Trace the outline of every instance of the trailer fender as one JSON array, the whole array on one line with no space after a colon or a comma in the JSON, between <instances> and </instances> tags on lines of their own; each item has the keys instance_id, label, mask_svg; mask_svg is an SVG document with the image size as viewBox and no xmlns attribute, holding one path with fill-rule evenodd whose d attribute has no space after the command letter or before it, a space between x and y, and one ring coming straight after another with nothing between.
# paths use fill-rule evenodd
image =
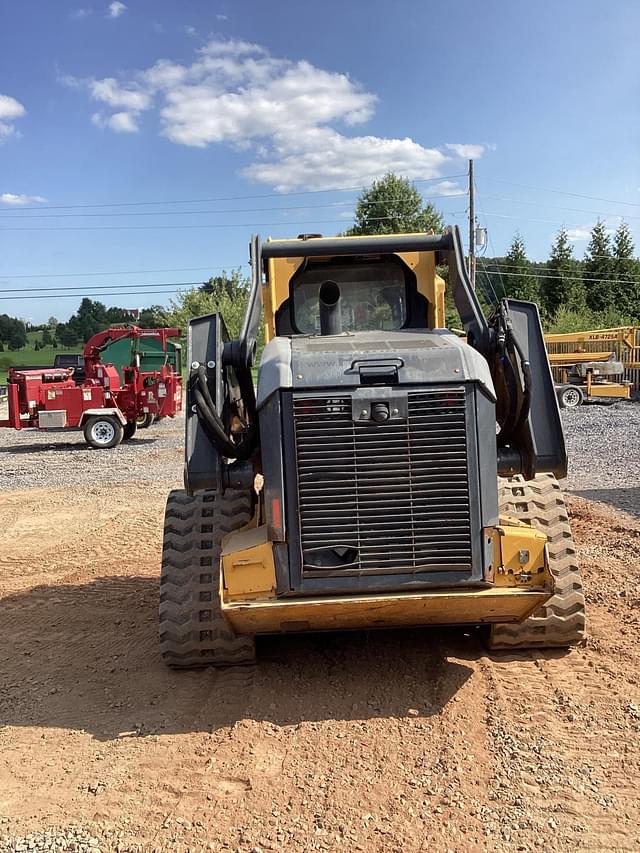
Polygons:
<instances>
[{"instance_id":1,"label":"trailer fender","mask_svg":"<svg viewBox=\"0 0 640 853\"><path fill-rule=\"evenodd\" d=\"M123 427L127 425L127 420L119 408L114 407L112 408L94 408L85 410L82 414L79 424L80 427L84 426L89 417L110 415L114 416L119 420Z\"/></svg>"}]
</instances>

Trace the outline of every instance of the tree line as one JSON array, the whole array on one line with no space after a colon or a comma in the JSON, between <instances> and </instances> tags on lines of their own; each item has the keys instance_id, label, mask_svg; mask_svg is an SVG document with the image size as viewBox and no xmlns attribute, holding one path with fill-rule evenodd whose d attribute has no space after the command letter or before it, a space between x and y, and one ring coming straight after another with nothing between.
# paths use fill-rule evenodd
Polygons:
<instances>
[{"instance_id":1,"label":"tree line","mask_svg":"<svg viewBox=\"0 0 640 853\"><path fill-rule=\"evenodd\" d=\"M640 262L635 256L635 247L628 225L622 221L613 235L600 219L592 228L584 259L579 260L574 257L573 246L566 228L560 230L553 241L548 260L543 262L530 261L527 257L525 244L521 235L517 232L505 257L479 258L476 282L481 293L533 301L538 304L546 327L551 331L574 331L582 329L640 323Z\"/></svg>"}]
</instances>

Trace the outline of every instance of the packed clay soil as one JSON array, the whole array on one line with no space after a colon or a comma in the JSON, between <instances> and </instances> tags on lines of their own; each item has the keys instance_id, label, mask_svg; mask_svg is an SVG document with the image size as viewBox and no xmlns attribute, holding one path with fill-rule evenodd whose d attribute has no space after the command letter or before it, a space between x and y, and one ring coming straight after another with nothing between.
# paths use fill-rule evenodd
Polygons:
<instances>
[{"instance_id":1,"label":"packed clay soil","mask_svg":"<svg viewBox=\"0 0 640 853\"><path fill-rule=\"evenodd\" d=\"M166 482L130 482L0 493L0 850L14 849L17 836L80 826L97 839L101 850L363 851L640 850L640 518L576 497L569 502L588 598L589 641L571 652L487 653L480 630L419 630L276 637L259 640L257 667L227 671L168 672L159 658L157 635L158 575Z\"/></svg>"}]
</instances>

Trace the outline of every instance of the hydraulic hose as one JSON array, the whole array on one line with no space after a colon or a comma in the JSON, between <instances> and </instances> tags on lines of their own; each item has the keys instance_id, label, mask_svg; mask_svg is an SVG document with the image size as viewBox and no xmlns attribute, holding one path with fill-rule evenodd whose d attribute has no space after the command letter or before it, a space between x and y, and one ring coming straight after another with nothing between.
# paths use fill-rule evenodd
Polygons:
<instances>
[{"instance_id":1,"label":"hydraulic hose","mask_svg":"<svg viewBox=\"0 0 640 853\"><path fill-rule=\"evenodd\" d=\"M205 367L199 366L197 373L197 379L194 391L194 397L199 415L214 445L220 454L227 457L244 460L249 458L255 450L257 434L253 423L249 424L248 430L241 441L236 444L227 434L223 423L217 411L208 386ZM248 408L252 409L251 394ZM255 397L253 393L253 408L255 411Z\"/></svg>"}]
</instances>

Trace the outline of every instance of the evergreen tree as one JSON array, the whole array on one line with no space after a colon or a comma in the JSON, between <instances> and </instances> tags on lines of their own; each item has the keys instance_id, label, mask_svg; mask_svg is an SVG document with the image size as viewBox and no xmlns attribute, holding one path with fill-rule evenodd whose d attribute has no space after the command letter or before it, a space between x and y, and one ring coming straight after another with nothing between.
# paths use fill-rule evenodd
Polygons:
<instances>
[{"instance_id":1,"label":"evergreen tree","mask_svg":"<svg viewBox=\"0 0 640 853\"><path fill-rule=\"evenodd\" d=\"M584 304L584 287L581 277L578 263L573 257L573 247L569 239L567 230L562 227L553 243L549 259L546 265L547 272L542 277L540 283L540 289L544 314L552 319L561 306L571 309L581 309Z\"/></svg>"},{"instance_id":2,"label":"evergreen tree","mask_svg":"<svg viewBox=\"0 0 640 853\"><path fill-rule=\"evenodd\" d=\"M588 307L592 310L598 312L613 306L615 299L614 287L611 282L613 275L613 263L610 238L603 221L598 220L591 231L591 237L585 255L583 271L586 301Z\"/></svg>"},{"instance_id":3,"label":"evergreen tree","mask_svg":"<svg viewBox=\"0 0 640 853\"><path fill-rule=\"evenodd\" d=\"M539 283L533 272L532 267L526 256L526 248L522 237L519 232L516 232L510 248L505 258L503 282L507 297L537 302L539 298Z\"/></svg>"},{"instance_id":4,"label":"evergreen tree","mask_svg":"<svg viewBox=\"0 0 640 853\"><path fill-rule=\"evenodd\" d=\"M42 342L43 346L51 346L53 340L49 329L45 327L42 334Z\"/></svg>"},{"instance_id":5,"label":"evergreen tree","mask_svg":"<svg viewBox=\"0 0 640 853\"><path fill-rule=\"evenodd\" d=\"M406 178L389 173L384 177L373 184L361 193L356 206L355 217L355 224L345 232L348 236L379 234L421 232L440 233L444 228L443 218L430 202L425 206L421 194Z\"/></svg>"},{"instance_id":6,"label":"evergreen tree","mask_svg":"<svg viewBox=\"0 0 640 853\"><path fill-rule=\"evenodd\" d=\"M623 314L638 321L640 317L640 263L634 256L635 248L628 225L622 221L614 236L612 250L612 277L615 282L612 286L615 307Z\"/></svg>"}]
</instances>

